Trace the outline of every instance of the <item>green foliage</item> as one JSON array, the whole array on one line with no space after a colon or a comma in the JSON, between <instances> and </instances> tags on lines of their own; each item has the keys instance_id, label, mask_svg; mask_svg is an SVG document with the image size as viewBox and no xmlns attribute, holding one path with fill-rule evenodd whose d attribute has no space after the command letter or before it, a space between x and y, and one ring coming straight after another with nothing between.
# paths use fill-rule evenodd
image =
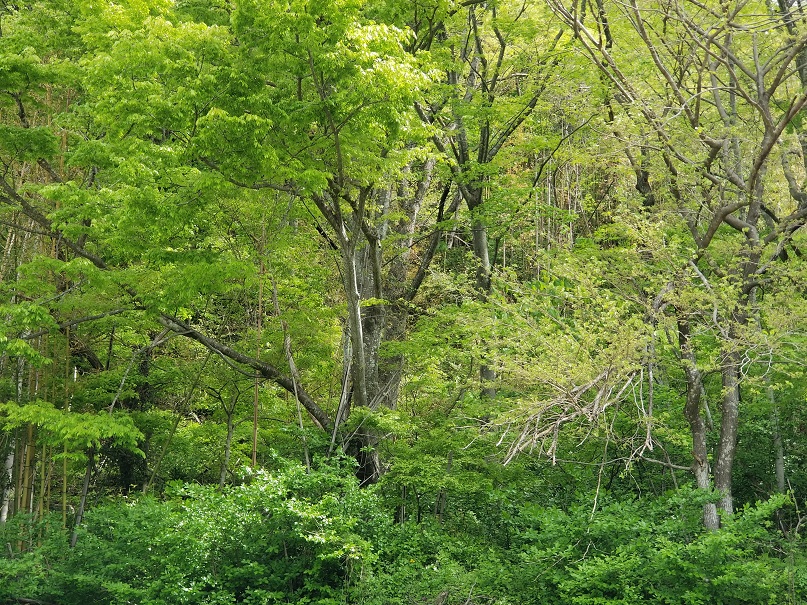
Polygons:
<instances>
[{"instance_id":1,"label":"green foliage","mask_svg":"<svg viewBox=\"0 0 807 605\"><path fill-rule=\"evenodd\" d=\"M773 512L786 503L786 498L776 498L748 509L717 532L703 532L697 527L699 518L691 513L687 521L659 518L673 505L684 511L700 498L682 491L667 500L665 509L651 507L649 516L644 505L627 508L622 502L616 510L593 517L594 523L590 529L592 557L579 565L561 585L562 594L571 603L637 603L648 602L689 604L700 603L758 603L795 602L792 582L794 570L789 562L777 556L777 542L781 541L770 521ZM604 548L597 538L604 530L613 542ZM621 535L618 528L631 528L632 537Z\"/></svg>"},{"instance_id":2,"label":"green foliage","mask_svg":"<svg viewBox=\"0 0 807 605\"><path fill-rule=\"evenodd\" d=\"M379 556L380 572L371 582L361 585L361 603L407 603L417 599L434 599L444 592L452 601L477 600L503 604L576 603L596 604L655 603L690 605L697 603L798 603L807 589L797 560L781 555L793 549L769 522L776 510L788 503L783 497L749 507L717 532L705 532L700 525L700 506L707 498L686 488L675 493L655 500L607 502L594 512L588 503L576 504L567 510L521 501L520 508L511 518L513 542L506 547L479 540L475 526L397 525ZM391 601L388 595L405 595Z\"/></svg>"},{"instance_id":3,"label":"green foliage","mask_svg":"<svg viewBox=\"0 0 807 605\"><path fill-rule=\"evenodd\" d=\"M128 415L120 413L103 413L99 414L74 412L55 408L51 403L38 400L22 405L12 402L0 404L0 422L5 430L11 430L28 425L39 427L44 433L46 440L53 445L62 445L71 449L81 450L100 447L103 441L109 440L115 445L143 455L137 446L139 441L143 436Z\"/></svg>"},{"instance_id":4,"label":"green foliage","mask_svg":"<svg viewBox=\"0 0 807 605\"><path fill-rule=\"evenodd\" d=\"M50 158L58 152L58 140L48 127L26 128L0 125L0 153L19 161L29 161L41 158Z\"/></svg>"},{"instance_id":5,"label":"green foliage","mask_svg":"<svg viewBox=\"0 0 807 605\"><path fill-rule=\"evenodd\" d=\"M17 559L2 559L0 576L7 579L2 596L25 594L66 604L139 602L144 604L261 603L307 602L324 604L338 602L344 585L352 584L374 560L371 546L358 531L376 506L373 496L358 489L350 467L320 465L310 476L299 466L286 465L274 472L247 472L244 483L221 492L212 487L175 483L162 500L144 497L101 505L88 512L75 549L66 550L62 533L52 529L40 550ZM51 563L42 568L46 557Z\"/></svg>"},{"instance_id":6,"label":"green foliage","mask_svg":"<svg viewBox=\"0 0 807 605\"><path fill-rule=\"evenodd\" d=\"M13 358L22 358L38 365L48 364L50 360L28 342L28 340L23 337L43 327L50 328L54 327L55 322L45 307L27 302L6 305L0 303L0 313L5 319L5 324L0 327L0 355L8 355Z\"/></svg>"},{"instance_id":7,"label":"green foliage","mask_svg":"<svg viewBox=\"0 0 807 605\"><path fill-rule=\"evenodd\" d=\"M549 4L442 0L47 0L0 5L0 244L0 450L0 506L13 512L0 529L0 602L189 604L292 603L556 605L798 603L807 600L802 510L807 480L804 426L805 237L801 234L804 164L797 166L800 117L765 139L760 111L770 104L780 116L804 87L787 54L801 40L762 2L698 5L695 36L666 4L587 6L574 36ZM719 495L690 488L693 434L681 411L691 387L678 331L682 320L690 321L710 446L718 441L725 360L736 353L742 395L733 487L737 512L712 533L702 529L702 511ZM88 507L73 550L60 528L61 486L67 515L81 496L85 468L64 464L90 452ZM377 484L358 489L353 465L338 457L356 435L385 471ZM284 390L236 359L246 354L290 377L286 337L298 372ZM228 350L219 355L157 323L175 315ZM758 245L748 246L747 173L759 169ZM336 431L322 430L295 406L294 391L303 387L334 425ZM365 346L371 405L357 406L357 346ZM490 238L491 288L480 288L480 228ZM775 436L791 494L762 500L777 491ZM257 469L236 471L251 459L253 402L258 402ZM352 296L366 332L351 339L346 302ZM426 278L413 300L403 298L415 273ZM605 38L582 53L580 44L596 31ZM734 60L766 71L760 83ZM739 204L725 216L709 214L724 203ZM589 65L585 52L612 52Z\"/></svg>"}]
</instances>

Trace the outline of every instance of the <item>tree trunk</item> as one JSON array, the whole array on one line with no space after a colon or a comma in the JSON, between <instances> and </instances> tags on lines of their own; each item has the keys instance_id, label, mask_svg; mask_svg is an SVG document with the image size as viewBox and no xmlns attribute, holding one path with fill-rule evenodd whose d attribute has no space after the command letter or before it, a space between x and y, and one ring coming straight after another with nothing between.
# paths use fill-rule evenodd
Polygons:
<instances>
[{"instance_id":1,"label":"tree trunk","mask_svg":"<svg viewBox=\"0 0 807 605\"><path fill-rule=\"evenodd\" d=\"M477 260L476 277L476 286L479 291L486 294L490 291L491 283L491 267L488 247L487 228L483 221L479 218L475 217L472 224L473 246L474 254Z\"/></svg>"},{"instance_id":2,"label":"tree trunk","mask_svg":"<svg viewBox=\"0 0 807 605\"><path fill-rule=\"evenodd\" d=\"M724 357L721 370L723 393L720 438L715 469L715 488L721 492L721 498L718 504L720 510L729 515L733 514L732 483L732 473L736 450L738 423L739 401L739 382L738 378L739 366L738 354L733 351L724 352Z\"/></svg>"},{"instance_id":3,"label":"tree trunk","mask_svg":"<svg viewBox=\"0 0 807 605\"><path fill-rule=\"evenodd\" d=\"M784 450L780 424L778 405L775 400L775 395L772 388L769 385L768 390L769 398L773 407L771 415L775 461L775 468L776 488L778 493L785 493L786 489L786 483L784 463Z\"/></svg>"},{"instance_id":4,"label":"tree trunk","mask_svg":"<svg viewBox=\"0 0 807 605\"><path fill-rule=\"evenodd\" d=\"M711 491L712 487L708 458L707 439L707 428L706 423L701 413L702 376L697 367L695 354L692 346L688 321L679 317L678 324L680 353L687 386L686 402L684 414L690 426L693 447L692 452L693 458L692 471L696 479L696 483L699 489ZM706 503L703 508L703 518L704 526L710 530L717 530L720 524L715 503Z\"/></svg>"},{"instance_id":5,"label":"tree trunk","mask_svg":"<svg viewBox=\"0 0 807 605\"><path fill-rule=\"evenodd\" d=\"M233 405L233 410L227 412L227 431L226 435L224 455L220 471L219 484L219 489L224 489L231 453L231 447L234 430L233 415L235 403Z\"/></svg>"},{"instance_id":6,"label":"tree trunk","mask_svg":"<svg viewBox=\"0 0 807 605\"><path fill-rule=\"evenodd\" d=\"M90 481L94 464L94 448L90 448L87 454L88 458L82 489L79 506L77 512L74 526L70 541L70 548L74 548L77 542L79 528L83 519Z\"/></svg>"},{"instance_id":7,"label":"tree trunk","mask_svg":"<svg viewBox=\"0 0 807 605\"><path fill-rule=\"evenodd\" d=\"M348 330L352 346L353 359L352 368L353 396L357 406L364 407L368 403L365 354L363 328L361 313L361 296L359 292L355 250L351 247L342 249L344 273L344 284L347 301L348 321Z\"/></svg>"},{"instance_id":8,"label":"tree trunk","mask_svg":"<svg viewBox=\"0 0 807 605\"><path fill-rule=\"evenodd\" d=\"M354 404L360 408L368 407L376 393L370 390L368 375L368 362L370 362L370 376L377 381L378 338L380 339L381 324L375 321L370 321L371 332L365 335L361 302L362 298L359 288L361 271L358 265L359 257L356 253L354 246L348 246L342 249L346 295L348 308L348 329L353 357L351 365L352 391ZM356 458L358 465L357 476L362 486L369 485L376 482L382 473L381 463L376 448L378 438L373 432L360 427L351 436L345 448L349 454Z\"/></svg>"},{"instance_id":9,"label":"tree trunk","mask_svg":"<svg viewBox=\"0 0 807 605\"><path fill-rule=\"evenodd\" d=\"M35 444L34 441L34 426L29 424L27 430L24 460L23 465L23 471L20 506L18 512L31 512L32 500L34 485Z\"/></svg>"},{"instance_id":10,"label":"tree trunk","mask_svg":"<svg viewBox=\"0 0 807 605\"><path fill-rule=\"evenodd\" d=\"M0 506L0 524L4 524L7 521L9 513L13 483L13 470L14 464L16 443L13 439L5 458L2 477L2 482L3 492L2 503Z\"/></svg>"},{"instance_id":11,"label":"tree trunk","mask_svg":"<svg viewBox=\"0 0 807 605\"><path fill-rule=\"evenodd\" d=\"M477 260L476 277L476 287L480 297L485 298L491 289L491 267L488 246L487 229L485 223L478 217L474 217L472 225L473 245L474 254ZM496 396L496 390L493 385L496 378L495 371L488 365L487 360L483 358L480 365L480 373L481 393L483 397L492 398ZM481 200L481 190L479 196Z\"/></svg>"},{"instance_id":12,"label":"tree trunk","mask_svg":"<svg viewBox=\"0 0 807 605\"><path fill-rule=\"evenodd\" d=\"M381 372L380 349L386 321L386 303L364 305L360 307L362 330L362 345L365 363L365 372L367 403L372 407L376 407L383 396L379 391L383 390ZM360 280L360 301L369 298L384 299L384 290L378 282L377 271L373 264L380 264L380 259L375 257L380 251L369 243L357 258L359 265L356 278Z\"/></svg>"}]
</instances>

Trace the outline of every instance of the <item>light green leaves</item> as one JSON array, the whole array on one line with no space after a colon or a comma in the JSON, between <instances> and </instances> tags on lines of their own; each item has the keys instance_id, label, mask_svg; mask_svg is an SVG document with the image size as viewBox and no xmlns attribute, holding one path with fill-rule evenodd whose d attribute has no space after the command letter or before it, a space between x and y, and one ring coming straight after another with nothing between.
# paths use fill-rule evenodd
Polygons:
<instances>
[{"instance_id":1,"label":"light green leaves","mask_svg":"<svg viewBox=\"0 0 807 605\"><path fill-rule=\"evenodd\" d=\"M12 402L0 404L0 425L7 431L23 426L32 425L39 427L53 444L65 445L71 449L99 448L103 441L110 440L114 445L125 448L141 456L145 455L138 448L138 443L143 437L142 433L137 429L129 416L124 414L105 414L79 413L57 409L50 403L39 400L22 406Z\"/></svg>"},{"instance_id":2,"label":"light green leaves","mask_svg":"<svg viewBox=\"0 0 807 605\"><path fill-rule=\"evenodd\" d=\"M55 323L45 307L30 302L22 302L14 304L6 304L0 305L0 316L4 320L0 326L0 356L7 355L12 357L23 358L37 365L47 364L51 361L41 353L24 338L26 334L43 329L47 330L55 327Z\"/></svg>"},{"instance_id":3,"label":"light green leaves","mask_svg":"<svg viewBox=\"0 0 807 605\"><path fill-rule=\"evenodd\" d=\"M361 14L361 4L353 1L311 2L301 0L289 3L239 3L233 19L233 30L239 41L238 59L247 88L241 103L242 112L260 115L273 122L275 129L266 143L276 148L280 171L291 166L299 173L314 170L367 183L376 180L384 173L385 151L400 147L413 100L426 81L403 51L404 32L394 27L370 22ZM294 174L287 170L282 173L286 180L294 180Z\"/></svg>"},{"instance_id":4,"label":"light green leaves","mask_svg":"<svg viewBox=\"0 0 807 605\"><path fill-rule=\"evenodd\" d=\"M282 169L279 164L277 155L269 140L273 125L272 119L248 113L241 115L233 115L221 108L215 107L199 120L200 133L196 143L198 152L204 157L214 159L217 169L230 178L249 185L264 179L277 180L279 185L283 183Z\"/></svg>"}]
</instances>

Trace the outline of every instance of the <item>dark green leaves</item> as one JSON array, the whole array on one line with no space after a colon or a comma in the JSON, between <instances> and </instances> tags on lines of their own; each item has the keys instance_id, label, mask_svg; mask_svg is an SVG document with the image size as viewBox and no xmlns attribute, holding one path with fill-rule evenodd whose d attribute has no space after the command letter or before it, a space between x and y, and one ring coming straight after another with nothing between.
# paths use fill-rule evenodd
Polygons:
<instances>
[{"instance_id":1,"label":"dark green leaves","mask_svg":"<svg viewBox=\"0 0 807 605\"><path fill-rule=\"evenodd\" d=\"M49 128L43 127L26 128L22 127L0 124L0 154L16 161L35 161L41 158L49 158L55 155L59 149L59 143L57 138Z\"/></svg>"}]
</instances>

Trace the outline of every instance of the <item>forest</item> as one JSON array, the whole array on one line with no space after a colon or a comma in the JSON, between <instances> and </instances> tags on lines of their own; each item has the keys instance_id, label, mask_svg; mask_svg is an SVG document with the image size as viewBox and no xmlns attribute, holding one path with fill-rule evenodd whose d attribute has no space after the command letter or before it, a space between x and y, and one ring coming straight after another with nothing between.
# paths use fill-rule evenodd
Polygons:
<instances>
[{"instance_id":1,"label":"forest","mask_svg":"<svg viewBox=\"0 0 807 605\"><path fill-rule=\"evenodd\" d=\"M807 354L807 7L796 0L1 0L0 5L0 574L0 603L38 605L348 605L715 605L807 603Z\"/></svg>"}]
</instances>

